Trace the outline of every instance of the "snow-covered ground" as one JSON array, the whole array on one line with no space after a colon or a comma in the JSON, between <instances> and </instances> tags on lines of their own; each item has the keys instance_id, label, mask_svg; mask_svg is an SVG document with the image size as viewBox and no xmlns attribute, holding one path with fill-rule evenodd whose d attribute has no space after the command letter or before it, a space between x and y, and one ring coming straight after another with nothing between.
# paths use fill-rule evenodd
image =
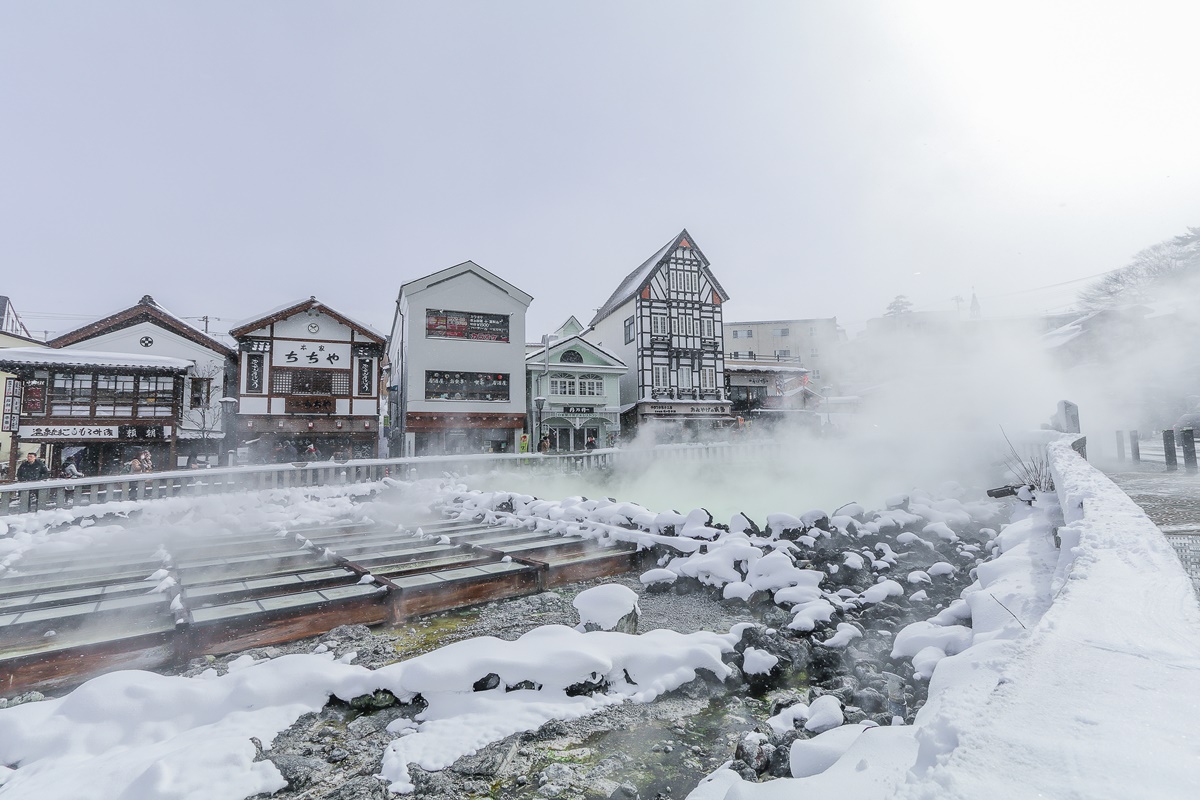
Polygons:
<instances>
[{"instance_id":1,"label":"snow-covered ground","mask_svg":"<svg viewBox=\"0 0 1200 800\"><path fill-rule=\"evenodd\" d=\"M509 493L454 492L449 506L464 516L658 547L665 557L642 578L648 588L692 580L713 587L730 600L766 597L787 609L788 628L830 651L853 647L878 633L835 619L904 596L919 607L924 593L969 565L975 578L960 600L900 630L890 644L893 658L910 659L918 679L928 679L928 700L910 724L846 723L843 704L829 694L784 709L768 722L776 731L799 726L815 736L795 740L789 751L792 778L750 783L731 770L718 770L690 795L691 800L770 800L800 796L899 797L1191 797L1200 777L1200 736L1191 731L1200 708L1200 609L1175 556L1157 528L1114 485L1059 443L1049 445L1059 497L1040 497L1032 510L997 533L982 529L992 546L992 558L961 534L995 513L994 505L915 495L876 515L851 505L829 516L773 514L764 532L739 513L724 527L700 509L682 515L606 500L543 501ZM724 680L740 641L740 668L750 677L771 672L778 660L768 649L744 646L741 625L728 633L652 631L638 635L544 625L512 642L487 637L463 641L374 671L325 653L240 660L230 672L185 679L127 670L96 678L63 697L0 708L0 796L7 798L239 798L280 789L285 781L270 761L258 760L251 736L264 743L333 696L346 700L386 689L414 709L387 728L396 737L385 753L378 773L396 793L413 790L408 764L438 770L492 742L556 719L573 719L615 703L648 702L704 674ZM333 491L324 497L307 490L267 502L255 495L187 500L215 504L201 514L191 507L147 504L132 509L166 522L259 515L261 524L285 524L295 516L312 523L383 514L386 510ZM81 554L119 532L90 533L79 518L10 519L0 561L13 570L28 549L64 547ZM581 596L580 617L610 623L636 608L627 593L608 590ZM927 553L920 568L893 575L890 568L912 553ZM802 553L823 549L822 567L806 566Z\"/></svg>"}]
</instances>

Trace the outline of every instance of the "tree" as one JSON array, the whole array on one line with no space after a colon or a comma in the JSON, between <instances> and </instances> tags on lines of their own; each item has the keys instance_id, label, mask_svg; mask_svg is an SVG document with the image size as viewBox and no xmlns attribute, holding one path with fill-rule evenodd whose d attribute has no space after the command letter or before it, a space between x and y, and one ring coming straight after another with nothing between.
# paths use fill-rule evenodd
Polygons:
<instances>
[{"instance_id":1,"label":"tree","mask_svg":"<svg viewBox=\"0 0 1200 800\"><path fill-rule=\"evenodd\" d=\"M889 304L884 314L885 317L893 317L911 313L912 309L912 303L903 295L898 295Z\"/></svg>"},{"instance_id":2,"label":"tree","mask_svg":"<svg viewBox=\"0 0 1200 800\"><path fill-rule=\"evenodd\" d=\"M182 418L183 427L196 432L200 445L199 452L210 456L216 449L212 444L218 439L223 427L223 412L219 403L214 403L215 399L223 396L224 382L224 370L221 364L212 361L194 366L187 372L188 382Z\"/></svg>"},{"instance_id":3,"label":"tree","mask_svg":"<svg viewBox=\"0 0 1200 800\"><path fill-rule=\"evenodd\" d=\"M1106 274L1079 293L1079 302L1084 309L1091 311L1123 305L1152 302L1178 292L1185 284L1200 281L1200 228L1188 228L1188 233L1156 244L1137 253L1129 264Z\"/></svg>"}]
</instances>

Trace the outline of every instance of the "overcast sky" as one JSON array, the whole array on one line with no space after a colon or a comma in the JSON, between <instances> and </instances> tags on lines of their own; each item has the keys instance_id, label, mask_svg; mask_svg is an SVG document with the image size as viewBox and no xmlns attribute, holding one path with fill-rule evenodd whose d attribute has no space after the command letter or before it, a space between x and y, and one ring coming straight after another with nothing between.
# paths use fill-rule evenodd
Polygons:
<instances>
[{"instance_id":1,"label":"overcast sky","mask_svg":"<svg viewBox=\"0 0 1200 800\"><path fill-rule=\"evenodd\" d=\"M535 296L527 325L531 339L573 314L585 322L625 275L686 226L730 294L726 320L838 316L852 331L902 293L923 309L953 309L951 298L977 291L986 315L1062 308L1088 277L1122 265L1135 251L1200 223L1200 79L1196 67L1200 4L1192 2L880 3L532 2L58 2L0 2L0 288L34 328L61 332L151 294L177 314L220 317L212 329L310 294L386 330L400 284L470 258Z\"/></svg>"}]
</instances>

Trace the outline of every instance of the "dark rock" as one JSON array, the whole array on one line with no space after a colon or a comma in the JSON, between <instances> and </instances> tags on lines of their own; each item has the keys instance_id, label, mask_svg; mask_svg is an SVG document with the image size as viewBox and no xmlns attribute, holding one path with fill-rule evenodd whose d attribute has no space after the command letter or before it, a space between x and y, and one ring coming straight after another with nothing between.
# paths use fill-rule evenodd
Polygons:
<instances>
[{"instance_id":1,"label":"dark rock","mask_svg":"<svg viewBox=\"0 0 1200 800\"><path fill-rule=\"evenodd\" d=\"M593 675L592 678L571 685L565 688L564 692L568 697L583 696L591 696L597 694L602 694L608 690L609 686L608 682L603 676Z\"/></svg>"},{"instance_id":2,"label":"dark rock","mask_svg":"<svg viewBox=\"0 0 1200 800\"><path fill-rule=\"evenodd\" d=\"M521 690L541 690L541 685L529 680L524 680L510 686L506 686L506 692Z\"/></svg>"},{"instance_id":3,"label":"dark rock","mask_svg":"<svg viewBox=\"0 0 1200 800\"><path fill-rule=\"evenodd\" d=\"M851 702L868 714L876 714L885 710L887 701L886 696L881 692L872 688L860 688L852 694Z\"/></svg>"},{"instance_id":4,"label":"dark rock","mask_svg":"<svg viewBox=\"0 0 1200 800\"><path fill-rule=\"evenodd\" d=\"M330 763L338 763L345 760L349 755L347 750L336 747L330 751L326 757L326 761Z\"/></svg>"},{"instance_id":5,"label":"dark rock","mask_svg":"<svg viewBox=\"0 0 1200 800\"><path fill-rule=\"evenodd\" d=\"M479 692L491 690L496 688L501 684L500 677L495 673L490 673L473 683L473 691Z\"/></svg>"},{"instance_id":6,"label":"dark rock","mask_svg":"<svg viewBox=\"0 0 1200 800\"><path fill-rule=\"evenodd\" d=\"M350 779L339 787L321 797L321 800L388 800L389 794L384 783L372 777L366 776L357 776Z\"/></svg>"},{"instance_id":7,"label":"dark rock","mask_svg":"<svg viewBox=\"0 0 1200 800\"><path fill-rule=\"evenodd\" d=\"M385 689L380 689L368 695L363 695L353 698L349 703L350 707L363 712L368 713L372 711L390 707L397 704L398 700L393 693Z\"/></svg>"},{"instance_id":8,"label":"dark rock","mask_svg":"<svg viewBox=\"0 0 1200 800\"><path fill-rule=\"evenodd\" d=\"M287 783L288 788L295 790L302 789L311 784L316 776L326 770L326 763L315 759L296 755L284 754L269 755L268 759L273 763Z\"/></svg>"}]
</instances>

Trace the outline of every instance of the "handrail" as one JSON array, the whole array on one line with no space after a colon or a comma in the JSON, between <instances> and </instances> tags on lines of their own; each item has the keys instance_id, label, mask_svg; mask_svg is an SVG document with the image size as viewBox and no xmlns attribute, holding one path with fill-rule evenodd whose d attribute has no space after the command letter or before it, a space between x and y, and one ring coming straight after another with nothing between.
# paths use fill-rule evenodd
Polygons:
<instances>
[{"instance_id":1,"label":"handrail","mask_svg":"<svg viewBox=\"0 0 1200 800\"><path fill-rule=\"evenodd\" d=\"M52 480L0 485L0 515L109 502L310 486L339 485L379 481L392 474L402 478L437 476L448 472L462 474L491 469L506 468L543 472L572 472L623 468L642 469L657 461L683 462L708 461L728 463L740 458L778 455L780 444L772 440L732 443L666 444L644 449L609 448L564 454L510 453L448 455L255 465Z\"/></svg>"}]
</instances>

